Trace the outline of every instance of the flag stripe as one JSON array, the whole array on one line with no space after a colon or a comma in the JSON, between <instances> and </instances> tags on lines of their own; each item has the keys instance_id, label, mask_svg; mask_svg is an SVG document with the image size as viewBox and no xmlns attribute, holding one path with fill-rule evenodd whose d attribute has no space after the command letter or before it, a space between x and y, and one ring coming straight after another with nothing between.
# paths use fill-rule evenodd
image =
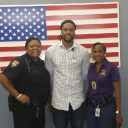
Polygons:
<instances>
[{"instance_id":1,"label":"flag stripe","mask_svg":"<svg viewBox=\"0 0 128 128\"><path fill-rule=\"evenodd\" d=\"M109 14L92 14L78 15L70 15L56 16L57 15L52 16L48 16L47 15L46 20L61 20L70 19L74 20L81 19L79 20L86 19L97 19L110 18L117 18L118 16L118 14L116 13L113 13Z\"/></svg>"},{"instance_id":2,"label":"flag stripe","mask_svg":"<svg viewBox=\"0 0 128 128\"><path fill-rule=\"evenodd\" d=\"M112 57L110 56L116 57L114 56L119 56L119 53L117 52L113 52L109 53L106 53L106 57Z\"/></svg>"},{"instance_id":3,"label":"flag stripe","mask_svg":"<svg viewBox=\"0 0 128 128\"><path fill-rule=\"evenodd\" d=\"M108 33L117 33L118 32L118 28L108 28L110 29L106 28L104 28L100 29L102 28L98 28L96 29L77 29L75 32L75 36L77 35L86 34L99 34L103 33L101 34ZM58 36L62 33L61 32L60 30L49 30L51 31L46 32L48 33L46 34L50 36L53 35L55 36L55 35ZM53 34L53 31L56 33ZM77 38L75 38L75 39L76 39ZM85 37L85 39L86 39L86 38Z\"/></svg>"},{"instance_id":4,"label":"flag stripe","mask_svg":"<svg viewBox=\"0 0 128 128\"><path fill-rule=\"evenodd\" d=\"M73 20L76 24L77 25L90 24L101 24L105 23L103 24L110 23L117 23L118 25L118 21L117 18L109 18L107 19L87 19L89 20L85 19L81 20L77 19L78 20ZM56 20L58 21L50 20L52 21L47 21L47 26L49 26L60 25L62 21L63 20Z\"/></svg>"},{"instance_id":5,"label":"flag stripe","mask_svg":"<svg viewBox=\"0 0 128 128\"><path fill-rule=\"evenodd\" d=\"M52 10L78 10L83 9L81 10L86 9L104 9L117 8L117 4L115 3L109 3L111 4L107 3L109 4L94 4L80 5L74 5L76 6L68 5L61 5L53 6L55 5L50 6L46 6L46 9L47 11Z\"/></svg>"},{"instance_id":6,"label":"flag stripe","mask_svg":"<svg viewBox=\"0 0 128 128\"><path fill-rule=\"evenodd\" d=\"M0 51L2 52L11 51L25 51L25 47L23 46L17 46L19 47L15 46L17 47L0 47ZM118 42L111 42L109 43L102 43L107 47L118 47ZM94 44L93 43L91 44L80 44L86 48L92 48L90 47ZM51 46L52 45L43 45L42 48L42 50L46 50L47 48Z\"/></svg>"},{"instance_id":7,"label":"flag stripe","mask_svg":"<svg viewBox=\"0 0 128 128\"><path fill-rule=\"evenodd\" d=\"M104 34L100 33L102 34L85 34L75 35L75 39L82 39L95 38L107 38L118 37L118 33L102 33ZM53 35L49 36L51 35L47 36L47 39L50 40L58 40L59 38L59 36L54 35L56 36Z\"/></svg>"},{"instance_id":8,"label":"flag stripe","mask_svg":"<svg viewBox=\"0 0 128 128\"><path fill-rule=\"evenodd\" d=\"M25 51L25 46L21 46L17 47L0 47L0 52L13 51ZM42 45L42 50L46 50L47 48L51 46L52 45L44 45L43 47Z\"/></svg>"},{"instance_id":9,"label":"flag stripe","mask_svg":"<svg viewBox=\"0 0 128 128\"><path fill-rule=\"evenodd\" d=\"M84 39L75 39L75 42L78 42L80 44L92 44L96 42L100 42L105 43L107 40L107 43L111 44L112 42L116 42L120 43L118 38L112 37L114 38L94 38L90 39L92 38ZM23 46L24 47L25 45L25 41L19 41L17 44L17 41L12 41L8 42L2 42L0 43L0 47L12 47ZM59 42L58 38L57 40L43 40L41 41L43 46L48 45L53 45Z\"/></svg>"},{"instance_id":10,"label":"flag stripe","mask_svg":"<svg viewBox=\"0 0 128 128\"><path fill-rule=\"evenodd\" d=\"M78 25L77 24L76 29L89 29L102 28L117 28L118 26L118 24L116 23L107 23L105 24L88 24ZM54 26L47 26L47 30L60 30L60 26L56 25Z\"/></svg>"},{"instance_id":11,"label":"flag stripe","mask_svg":"<svg viewBox=\"0 0 128 128\"><path fill-rule=\"evenodd\" d=\"M7 57L0 57L0 61L2 62L3 61L10 61L18 56L9 56ZM108 52L110 53L106 53L106 57L117 56L120 54L117 52Z\"/></svg>"}]
</instances>

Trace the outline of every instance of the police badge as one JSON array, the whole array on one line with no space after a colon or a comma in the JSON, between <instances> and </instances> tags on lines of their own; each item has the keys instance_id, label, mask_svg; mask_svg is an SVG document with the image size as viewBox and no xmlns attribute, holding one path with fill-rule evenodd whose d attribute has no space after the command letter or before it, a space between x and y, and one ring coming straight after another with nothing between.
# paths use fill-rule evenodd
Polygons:
<instances>
[{"instance_id":1,"label":"police badge","mask_svg":"<svg viewBox=\"0 0 128 128\"><path fill-rule=\"evenodd\" d=\"M92 81L92 88L95 89L96 89L97 85L96 87L96 82L94 81Z\"/></svg>"},{"instance_id":2,"label":"police badge","mask_svg":"<svg viewBox=\"0 0 128 128\"><path fill-rule=\"evenodd\" d=\"M20 62L18 60L14 60L11 62L11 66L12 68L17 66Z\"/></svg>"},{"instance_id":3,"label":"police badge","mask_svg":"<svg viewBox=\"0 0 128 128\"><path fill-rule=\"evenodd\" d=\"M107 77L106 76L106 70L102 70L101 73L98 74L101 76Z\"/></svg>"}]
</instances>

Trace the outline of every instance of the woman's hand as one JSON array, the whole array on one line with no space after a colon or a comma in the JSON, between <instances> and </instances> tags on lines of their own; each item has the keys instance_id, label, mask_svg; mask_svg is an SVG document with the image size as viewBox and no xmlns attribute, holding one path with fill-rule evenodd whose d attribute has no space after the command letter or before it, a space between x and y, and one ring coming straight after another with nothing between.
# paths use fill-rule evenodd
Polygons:
<instances>
[{"instance_id":1,"label":"woman's hand","mask_svg":"<svg viewBox=\"0 0 128 128\"><path fill-rule=\"evenodd\" d=\"M122 126L123 120L122 115L120 114L116 114L116 118L117 128L120 128L121 124Z\"/></svg>"},{"instance_id":2,"label":"woman's hand","mask_svg":"<svg viewBox=\"0 0 128 128\"><path fill-rule=\"evenodd\" d=\"M30 99L27 95L23 94L17 99L17 100L23 103L23 104L27 103Z\"/></svg>"}]
</instances>

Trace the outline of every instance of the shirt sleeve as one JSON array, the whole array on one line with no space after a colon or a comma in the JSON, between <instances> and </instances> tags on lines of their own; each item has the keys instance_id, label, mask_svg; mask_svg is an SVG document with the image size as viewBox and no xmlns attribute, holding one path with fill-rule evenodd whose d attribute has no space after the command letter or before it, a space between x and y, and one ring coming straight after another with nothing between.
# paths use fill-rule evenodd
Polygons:
<instances>
[{"instance_id":1,"label":"shirt sleeve","mask_svg":"<svg viewBox=\"0 0 128 128\"><path fill-rule=\"evenodd\" d=\"M112 83L117 82L115 81L120 81L121 80L120 75L118 68L114 65L111 67L110 73L111 71L111 77Z\"/></svg>"},{"instance_id":2,"label":"shirt sleeve","mask_svg":"<svg viewBox=\"0 0 128 128\"><path fill-rule=\"evenodd\" d=\"M12 81L15 81L20 75L23 69L23 65L22 64L19 60L15 59L10 62L10 63L2 73L3 74L9 78L11 82Z\"/></svg>"},{"instance_id":3,"label":"shirt sleeve","mask_svg":"<svg viewBox=\"0 0 128 128\"><path fill-rule=\"evenodd\" d=\"M87 49L84 53L83 57L82 66L82 76L83 80L86 80L87 78L88 71L90 63L89 51L88 53Z\"/></svg>"},{"instance_id":4,"label":"shirt sleeve","mask_svg":"<svg viewBox=\"0 0 128 128\"><path fill-rule=\"evenodd\" d=\"M45 63L46 67L50 74L51 79L51 83L50 83L52 87L53 83L53 65L52 58L51 54L52 54L48 49L45 54Z\"/></svg>"}]
</instances>

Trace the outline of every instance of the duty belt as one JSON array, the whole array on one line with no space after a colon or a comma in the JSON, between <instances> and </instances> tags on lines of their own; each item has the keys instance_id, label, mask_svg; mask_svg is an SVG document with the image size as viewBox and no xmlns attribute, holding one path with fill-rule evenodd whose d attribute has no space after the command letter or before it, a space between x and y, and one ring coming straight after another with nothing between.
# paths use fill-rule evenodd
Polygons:
<instances>
[{"instance_id":1,"label":"duty belt","mask_svg":"<svg viewBox=\"0 0 128 128\"><path fill-rule=\"evenodd\" d=\"M114 102L115 102L115 98L112 96L108 95L104 96L101 94L100 96L100 100L96 101L88 100L88 103L91 105L96 107L97 105L101 105L99 106L104 105L110 104Z\"/></svg>"},{"instance_id":2,"label":"duty belt","mask_svg":"<svg viewBox=\"0 0 128 128\"><path fill-rule=\"evenodd\" d=\"M88 103L93 106L96 107L98 105L102 105L101 101L92 101L88 100Z\"/></svg>"}]
</instances>

